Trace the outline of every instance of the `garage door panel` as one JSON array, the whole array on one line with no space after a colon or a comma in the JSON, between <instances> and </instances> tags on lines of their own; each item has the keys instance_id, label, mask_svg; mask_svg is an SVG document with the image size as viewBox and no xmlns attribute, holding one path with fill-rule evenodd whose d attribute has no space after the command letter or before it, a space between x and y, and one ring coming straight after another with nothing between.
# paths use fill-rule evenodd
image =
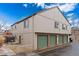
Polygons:
<instances>
[{"instance_id":1,"label":"garage door panel","mask_svg":"<svg viewBox=\"0 0 79 59\"><path fill-rule=\"evenodd\" d=\"M41 35L39 36L38 37L38 48L40 49L47 48L47 36L45 35Z\"/></svg>"},{"instance_id":2,"label":"garage door panel","mask_svg":"<svg viewBox=\"0 0 79 59\"><path fill-rule=\"evenodd\" d=\"M68 36L66 35L64 35L64 43L68 43Z\"/></svg>"},{"instance_id":3,"label":"garage door panel","mask_svg":"<svg viewBox=\"0 0 79 59\"><path fill-rule=\"evenodd\" d=\"M62 35L58 35L58 45L62 45L63 42L62 41L63 37L62 39Z\"/></svg>"},{"instance_id":4,"label":"garage door panel","mask_svg":"<svg viewBox=\"0 0 79 59\"><path fill-rule=\"evenodd\" d=\"M50 46L53 47L55 46L55 40L56 42L55 38L56 39L55 35L50 35Z\"/></svg>"}]
</instances>

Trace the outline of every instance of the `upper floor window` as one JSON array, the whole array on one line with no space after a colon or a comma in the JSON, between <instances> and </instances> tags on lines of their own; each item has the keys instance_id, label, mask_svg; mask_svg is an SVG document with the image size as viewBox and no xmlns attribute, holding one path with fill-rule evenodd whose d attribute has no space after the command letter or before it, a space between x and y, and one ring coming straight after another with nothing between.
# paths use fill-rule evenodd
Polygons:
<instances>
[{"instance_id":1,"label":"upper floor window","mask_svg":"<svg viewBox=\"0 0 79 59\"><path fill-rule=\"evenodd\" d=\"M62 25L62 29L65 29L65 25L63 23Z\"/></svg>"},{"instance_id":2,"label":"upper floor window","mask_svg":"<svg viewBox=\"0 0 79 59\"><path fill-rule=\"evenodd\" d=\"M63 24L62 25L62 29L67 30L67 26Z\"/></svg>"},{"instance_id":3,"label":"upper floor window","mask_svg":"<svg viewBox=\"0 0 79 59\"><path fill-rule=\"evenodd\" d=\"M11 26L11 29L13 29L13 26Z\"/></svg>"},{"instance_id":4,"label":"upper floor window","mask_svg":"<svg viewBox=\"0 0 79 59\"><path fill-rule=\"evenodd\" d=\"M69 26L66 26L66 31L68 27Z\"/></svg>"},{"instance_id":5,"label":"upper floor window","mask_svg":"<svg viewBox=\"0 0 79 59\"><path fill-rule=\"evenodd\" d=\"M57 28L59 27L59 23L57 22L55 22L54 27Z\"/></svg>"},{"instance_id":6,"label":"upper floor window","mask_svg":"<svg viewBox=\"0 0 79 59\"><path fill-rule=\"evenodd\" d=\"M16 23L15 25L15 30L16 28Z\"/></svg>"},{"instance_id":7,"label":"upper floor window","mask_svg":"<svg viewBox=\"0 0 79 59\"><path fill-rule=\"evenodd\" d=\"M26 20L24 20L24 28L26 28Z\"/></svg>"},{"instance_id":8,"label":"upper floor window","mask_svg":"<svg viewBox=\"0 0 79 59\"><path fill-rule=\"evenodd\" d=\"M29 26L29 20L24 20L24 28L28 28Z\"/></svg>"}]
</instances>

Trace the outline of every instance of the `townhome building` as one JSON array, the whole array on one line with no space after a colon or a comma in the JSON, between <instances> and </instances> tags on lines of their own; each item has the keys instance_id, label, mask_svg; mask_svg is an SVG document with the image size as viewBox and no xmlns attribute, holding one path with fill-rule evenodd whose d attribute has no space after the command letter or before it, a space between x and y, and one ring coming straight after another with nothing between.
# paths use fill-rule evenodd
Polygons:
<instances>
[{"instance_id":1,"label":"townhome building","mask_svg":"<svg viewBox=\"0 0 79 59\"><path fill-rule=\"evenodd\" d=\"M66 18L63 14L58 7L54 7L52 8L46 9L36 13L30 16L25 18L22 20L17 22L12 25L11 26L12 30L11 31L16 38L16 39L15 41L21 45L26 45L27 48L30 48L34 51L38 50L39 51L46 49L58 47L65 45L69 43L69 37L71 33L71 29L70 24Z\"/></svg>"}]
</instances>

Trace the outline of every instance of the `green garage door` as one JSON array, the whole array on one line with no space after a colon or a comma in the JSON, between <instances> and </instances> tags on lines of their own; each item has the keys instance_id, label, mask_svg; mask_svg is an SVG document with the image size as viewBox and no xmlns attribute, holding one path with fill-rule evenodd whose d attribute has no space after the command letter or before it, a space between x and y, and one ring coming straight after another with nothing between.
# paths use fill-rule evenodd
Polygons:
<instances>
[{"instance_id":1,"label":"green garage door","mask_svg":"<svg viewBox=\"0 0 79 59\"><path fill-rule=\"evenodd\" d=\"M43 48L47 48L47 35L39 35L38 38L38 48L41 49Z\"/></svg>"},{"instance_id":2,"label":"green garage door","mask_svg":"<svg viewBox=\"0 0 79 59\"><path fill-rule=\"evenodd\" d=\"M64 43L68 43L68 36L66 35L64 35Z\"/></svg>"},{"instance_id":3,"label":"green garage door","mask_svg":"<svg viewBox=\"0 0 79 59\"><path fill-rule=\"evenodd\" d=\"M62 45L62 35L58 35L58 45Z\"/></svg>"},{"instance_id":4,"label":"green garage door","mask_svg":"<svg viewBox=\"0 0 79 59\"><path fill-rule=\"evenodd\" d=\"M55 46L55 37L56 39L55 35L50 35L50 46L53 47Z\"/></svg>"}]
</instances>

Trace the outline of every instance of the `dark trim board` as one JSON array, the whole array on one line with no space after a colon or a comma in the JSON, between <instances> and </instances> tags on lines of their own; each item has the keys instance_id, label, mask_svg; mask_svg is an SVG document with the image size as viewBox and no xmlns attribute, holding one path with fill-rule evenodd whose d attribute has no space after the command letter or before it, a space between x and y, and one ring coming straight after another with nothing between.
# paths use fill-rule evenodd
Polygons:
<instances>
[{"instance_id":1,"label":"dark trim board","mask_svg":"<svg viewBox=\"0 0 79 59\"><path fill-rule=\"evenodd\" d=\"M51 33L39 32L35 32L35 34L51 34L58 35L56 34L65 35L71 35L71 34L59 33Z\"/></svg>"}]
</instances>

